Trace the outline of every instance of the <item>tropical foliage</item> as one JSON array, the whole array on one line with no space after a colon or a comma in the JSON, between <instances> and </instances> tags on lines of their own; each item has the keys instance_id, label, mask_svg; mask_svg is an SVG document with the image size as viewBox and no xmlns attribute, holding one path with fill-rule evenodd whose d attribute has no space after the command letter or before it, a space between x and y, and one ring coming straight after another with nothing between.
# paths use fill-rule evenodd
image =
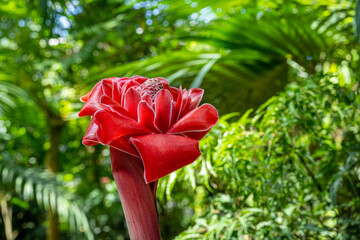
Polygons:
<instances>
[{"instance_id":1,"label":"tropical foliage","mask_svg":"<svg viewBox=\"0 0 360 240\"><path fill-rule=\"evenodd\" d=\"M204 1L178 0L174 1L70 0L65 1L53 0L3 0L0 4L0 200L1 204L0 239L127 239L128 237L115 184L111 178L109 150L103 146L85 147L80 143L89 121L77 118L77 113L82 105L78 99L103 77L143 75L149 77L165 76L174 86L201 87L206 90L204 102L209 102L217 107L222 117L217 127L201 142L203 155L197 162L164 178L159 182L158 199L161 230L164 239L299 239L357 239L360 234L359 201L360 192L359 171L359 70L360 1L313 1L307 0L285 1Z\"/></svg>"},{"instance_id":2,"label":"tropical foliage","mask_svg":"<svg viewBox=\"0 0 360 240\"><path fill-rule=\"evenodd\" d=\"M196 207L201 209L195 225L177 238L180 239L284 239L356 239L359 234L360 225L359 204L360 181L358 174L360 169L359 134L360 105L359 82L352 82L344 85L340 84L337 77L325 76L321 78L307 79L289 85L283 93L270 99L258 109L254 117L249 117L250 110L235 122L229 124L229 118L238 118L237 116L225 115L217 130L203 142L203 149L206 153L194 168L198 178L203 178L195 190L207 189Z\"/></svg>"}]
</instances>

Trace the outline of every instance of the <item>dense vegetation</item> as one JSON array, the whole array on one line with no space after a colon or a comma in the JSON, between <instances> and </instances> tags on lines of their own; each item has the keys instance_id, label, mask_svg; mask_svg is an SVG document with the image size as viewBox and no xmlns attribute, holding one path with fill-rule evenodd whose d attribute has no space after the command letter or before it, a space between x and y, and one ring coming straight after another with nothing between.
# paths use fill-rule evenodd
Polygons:
<instances>
[{"instance_id":1,"label":"dense vegetation","mask_svg":"<svg viewBox=\"0 0 360 240\"><path fill-rule=\"evenodd\" d=\"M101 146L85 147L80 143L89 121L77 118L77 113L82 105L77 99L103 77L143 75L148 77L163 76L176 86L201 87L206 90L203 102L214 104L222 117L219 123L201 143L203 155L193 164L164 178L159 182L158 197L159 215L163 239L358 239L360 235L360 128L359 63L360 45L360 1L279 1L186 1L58 0L2 0L0 7L0 239L128 239L126 228L115 184L112 180L108 147Z\"/></svg>"},{"instance_id":2,"label":"dense vegetation","mask_svg":"<svg viewBox=\"0 0 360 240\"><path fill-rule=\"evenodd\" d=\"M248 117L249 111L235 122L229 124L229 118L239 118L231 115L224 116L217 129L203 141L203 149L206 153L196 166L203 181L197 188L201 189L205 187L206 194L200 197L201 210L194 226L184 233L178 239L189 239L201 237L208 239L240 239L246 236L256 239L330 239L357 239L360 234L360 208L359 201L360 181L359 177L360 163L360 136L359 132L360 108L359 81L340 86L337 77L323 77L314 79L305 79L297 83L290 84L284 92L270 100L259 108L254 117Z\"/></svg>"}]
</instances>

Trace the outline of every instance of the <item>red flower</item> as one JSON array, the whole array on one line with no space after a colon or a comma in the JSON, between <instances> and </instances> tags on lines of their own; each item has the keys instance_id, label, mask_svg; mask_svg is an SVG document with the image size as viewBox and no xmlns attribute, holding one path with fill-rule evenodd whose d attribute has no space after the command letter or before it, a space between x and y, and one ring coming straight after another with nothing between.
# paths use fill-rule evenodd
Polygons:
<instances>
[{"instance_id":1,"label":"red flower","mask_svg":"<svg viewBox=\"0 0 360 240\"><path fill-rule=\"evenodd\" d=\"M92 90L81 98L85 104L78 116L92 116L92 120L83 139L84 145L95 145L99 143L107 145L141 159L144 165L145 179L147 183L154 181L174 171L191 163L201 155L199 148L199 141L218 122L218 113L212 105L206 104L198 107L204 91L198 88L186 89L170 87L166 79L160 78L149 79L141 76L130 78L111 78L105 79L96 84Z\"/></svg>"}]
</instances>

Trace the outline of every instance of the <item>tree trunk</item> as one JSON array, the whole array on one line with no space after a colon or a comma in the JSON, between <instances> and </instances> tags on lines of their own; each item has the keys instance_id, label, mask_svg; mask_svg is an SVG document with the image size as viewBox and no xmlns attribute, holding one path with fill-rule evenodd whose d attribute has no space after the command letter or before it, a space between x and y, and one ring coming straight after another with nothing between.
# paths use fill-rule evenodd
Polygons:
<instances>
[{"instance_id":1,"label":"tree trunk","mask_svg":"<svg viewBox=\"0 0 360 240\"><path fill-rule=\"evenodd\" d=\"M66 123L59 117L52 117L48 122L49 131L50 139L50 147L47 152L45 158L45 166L47 170L54 174L58 172L60 167L60 152L59 148L62 131ZM56 240L60 239L58 215L51 207L47 214L48 226L46 232L46 240Z\"/></svg>"},{"instance_id":2,"label":"tree trunk","mask_svg":"<svg viewBox=\"0 0 360 240\"><path fill-rule=\"evenodd\" d=\"M49 240L56 240L60 239L59 228L58 216L53 210L49 210L47 213L47 217L48 225L46 231L46 239Z\"/></svg>"},{"instance_id":3,"label":"tree trunk","mask_svg":"<svg viewBox=\"0 0 360 240\"><path fill-rule=\"evenodd\" d=\"M18 234L18 231L12 229L12 207L10 206L8 206L7 202L11 197L7 194L2 193L4 192L0 192L0 199L1 213L3 220L5 231L6 240L15 240Z\"/></svg>"}]
</instances>

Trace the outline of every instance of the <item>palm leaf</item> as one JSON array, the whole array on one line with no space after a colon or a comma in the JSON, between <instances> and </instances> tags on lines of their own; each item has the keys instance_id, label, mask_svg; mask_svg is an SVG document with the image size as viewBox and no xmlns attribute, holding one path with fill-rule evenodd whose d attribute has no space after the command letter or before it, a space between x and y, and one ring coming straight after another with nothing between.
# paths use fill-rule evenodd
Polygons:
<instances>
[{"instance_id":1,"label":"palm leaf","mask_svg":"<svg viewBox=\"0 0 360 240\"><path fill-rule=\"evenodd\" d=\"M353 16L349 8L338 8L330 11L326 5L311 8L301 5L295 5L296 13L294 9L294 4L283 4L272 10L263 12L256 9L245 14L236 13L226 18L216 20L208 27L202 28L190 34L183 34L179 39L197 43L201 48L201 44L210 46L215 50L211 52L205 51L191 52L184 50L165 54L122 65L115 66L100 73L90 73L91 78L84 82L89 86L105 77L143 75L150 77L161 76L169 79L176 85L182 84L186 87L193 86L200 86L206 90L205 101L210 101L223 113L234 111L244 112L249 108L258 106L281 89L298 74L306 73L311 75L316 72L315 68L327 61L337 60L337 49L350 49L349 41L352 41L353 32L348 23ZM327 57L324 61L321 57L324 52ZM295 64L298 68L292 68Z\"/></svg>"},{"instance_id":2,"label":"palm leaf","mask_svg":"<svg viewBox=\"0 0 360 240\"><path fill-rule=\"evenodd\" d=\"M51 210L58 213L62 220L69 223L70 229L74 231L79 231L79 229L84 229L84 233L87 239L94 239L94 237L86 213L82 210L80 200L79 202L79 197L69 193L63 186L64 184L57 180L56 180L54 176L43 169L33 167L31 168L23 168L15 164L4 160L0 162L0 184L5 187L4 191L10 191L27 201L36 201L37 205L45 210Z\"/></svg>"},{"instance_id":3,"label":"palm leaf","mask_svg":"<svg viewBox=\"0 0 360 240\"><path fill-rule=\"evenodd\" d=\"M28 98L27 94L20 88L13 84L6 82L0 82L0 115L5 113L5 112L11 108L15 108L16 107L16 103L18 98L24 99Z\"/></svg>"}]
</instances>

